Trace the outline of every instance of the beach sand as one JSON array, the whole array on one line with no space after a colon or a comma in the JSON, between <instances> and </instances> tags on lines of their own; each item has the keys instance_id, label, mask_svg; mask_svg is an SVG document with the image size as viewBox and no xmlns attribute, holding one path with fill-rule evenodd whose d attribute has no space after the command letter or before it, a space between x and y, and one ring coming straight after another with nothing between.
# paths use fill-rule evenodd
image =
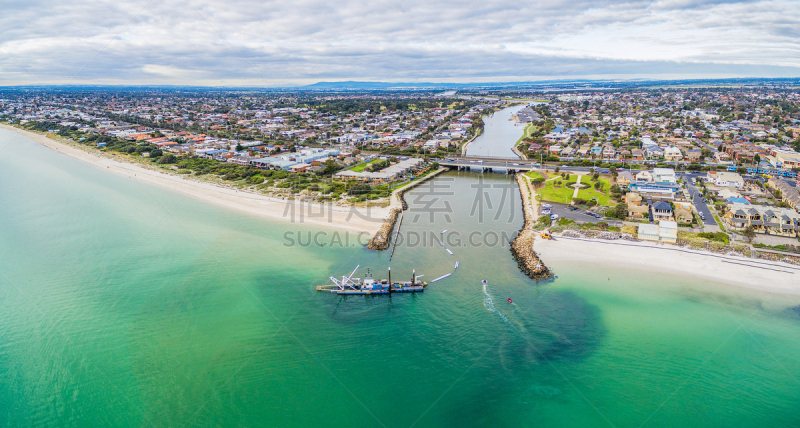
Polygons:
<instances>
[{"instance_id":1,"label":"beach sand","mask_svg":"<svg viewBox=\"0 0 800 428\"><path fill-rule=\"evenodd\" d=\"M533 247L545 264L558 263L574 263L575 268L579 268L581 262L596 263L630 269L637 269L698 278L721 284L734 285L754 290L788 294L800 295L800 267L784 263L733 256L727 256L699 251L687 250L673 245L624 241L589 240L556 236L554 240L537 239Z\"/></svg>"},{"instance_id":2,"label":"beach sand","mask_svg":"<svg viewBox=\"0 0 800 428\"><path fill-rule=\"evenodd\" d=\"M303 225L328 227L358 233L376 234L389 212L390 207L378 207L360 208L309 203L281 199L193 180L157 170L151 170L137 164L123 161L101 152L91 152L89 148L77 147L60 142L41 134L20 129L0 123L0 127L17 133L47 147L84 162L133 179L172 190L211 204L257 216Z\"/></svg>"}]
</instances>

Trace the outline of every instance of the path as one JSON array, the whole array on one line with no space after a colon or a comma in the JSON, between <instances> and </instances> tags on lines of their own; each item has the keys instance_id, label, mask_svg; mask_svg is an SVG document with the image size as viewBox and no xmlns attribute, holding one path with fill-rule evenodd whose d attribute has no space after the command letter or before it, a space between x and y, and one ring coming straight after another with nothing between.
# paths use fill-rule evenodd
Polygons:
<instances>
[{"instance_id":1,"label":"path","mask_svg":"<svg viewBox=\"0 0 800 428\"><path fill-rule=\"evenodd\" d=\"M582 176L583 175L578 175L575 185L574 184L575 189L573 194L572 199L576 199L578 197L578 193L579 193Z\"/></svg>"}]
</instances>

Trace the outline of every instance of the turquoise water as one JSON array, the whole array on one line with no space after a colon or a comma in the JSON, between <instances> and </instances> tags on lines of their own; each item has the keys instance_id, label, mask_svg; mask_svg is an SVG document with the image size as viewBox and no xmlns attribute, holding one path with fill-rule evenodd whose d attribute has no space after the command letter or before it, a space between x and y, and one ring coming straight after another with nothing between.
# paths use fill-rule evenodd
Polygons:
<instances>
[{"instance_id":1,"label":"turquoise water","mask_svg":"<svg viewBox=\"0 0 800 428\"><path fill-rule=\"evenodd\" d=\"M683 278L583 264L556 264L556 280L538 285L520 274L506 247L494 244L493 235L513 234L522 223L518 197L508 177L450 173L434 182L448 187L436 198L434 219L423 211L429 189L413 190L402 228L404 242L389 262L389 252L375 253L354 245L290 245L288 238L315 233L325 244L335 241L331 231L268 221L231 212L86 165L0 129L0 403L0 426L309 426L462 427L466 426L769 427L800 426L800 311L796 299L755 293ZM456 259L461 264L454 274L417 295L342 298L314 290L331 275L346 275L358 264L382 276L390 264L393 278L410 276L414 268L428 280L452 271ZM414 236L437 236L447 228L449 256L437 242L413 245ZM482 183L491 207L481 213L474 203L475 183Z\"/></svg>"}]
</instances>

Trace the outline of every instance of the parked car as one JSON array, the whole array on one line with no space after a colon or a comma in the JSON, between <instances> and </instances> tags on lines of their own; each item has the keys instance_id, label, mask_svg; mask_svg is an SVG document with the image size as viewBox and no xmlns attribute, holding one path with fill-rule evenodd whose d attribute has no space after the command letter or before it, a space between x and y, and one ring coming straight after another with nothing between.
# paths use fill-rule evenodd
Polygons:
<instances>
[{"instance_id":1,"label":"parked car","mask_svg":"<svg viewBox=\"0 0 800 428\"><path fill-rule=\"evenodd\" d=\"M578 210L578 207L573 206L569 206L568 208L570 211L574 211Z\"/></svg>"},{"instance_id":2,"label":"parked car","mask_svg":"<svg viewBox=\"0 0 800 428\"><path fill-rule=\"evenodd\" d=\"M549 209L543 209L542 211L542 215L549 215L551 214L551 210Z\"/></svg>"},{"instance_id":3,"label":"parked car","mask_svg":"<svg viewBox=\"0 0 800 428\"><path fill-rule=\"evenodd\" d=\"M600 217L601 219L601 215L597 213L591 213L594 217L599 219Z\"/></svg>"},{"instance_id":4,"label":"parked car","mask_svg":"<svg viewBox=\"0 0 800 428\"><path fill-rule=\"evenodd\" d=\"M555 220L559 218L560 217L556 214L553 214L549 217L551 217L551 220Z\"/></svg>"},{"instance_id":5,"label":"parked car","mask_svg":"<svg viewBox=\"0 0 800 428\"><path fill-rule=\"evenodd\" d=\"M552 205L548 203L546 203L541 206L544 208L548 208L546 209L552 208Z\"/></svg>"}]
</instances>

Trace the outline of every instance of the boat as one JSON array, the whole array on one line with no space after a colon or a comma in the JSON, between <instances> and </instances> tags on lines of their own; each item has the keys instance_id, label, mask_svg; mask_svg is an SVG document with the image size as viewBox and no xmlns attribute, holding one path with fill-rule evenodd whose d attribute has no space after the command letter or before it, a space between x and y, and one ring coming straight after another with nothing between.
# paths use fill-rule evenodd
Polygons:
<instances>
[{"instance_id":1,"label":"boat","mask_svg":"<svg viewBox=\"0 0 800 428\"><path fill-rule=\"evenodd\" d=\"M511 297L507 298L508 303L512 304L513 302L511 298L509 298Z\"/></svg>"},{"instance_id":2,"label":"boat","mask_svg":"<svg viewBox=\"0 0 800 428\"><path fill-rule=\"evenodd\" d=\"M482 284L485 285L487 284L487 282L484 278L484 280L482 280Z\"/></svg>"},{"instance_id":3,"label":"boat","mask_svg":"<svg viewBox=\"0 0 800 428\"><path fill-rule=\"evenodd\" d=\"M371 277L368 268L365 278L354 278L353 276L361 265L358 265L349 276L345 275L340 279L330 276L332 284L317 286L317 291L327 291L335 294L344 295L359 295L382 294L423 292L428 283L419 279L425 275L417 276L415 270L412 271L412 276L411 281L406 281L392 282L391 277L391 267L388 271L388 279L384 279L378 280Z\"/></svg>"}]
</instances>

